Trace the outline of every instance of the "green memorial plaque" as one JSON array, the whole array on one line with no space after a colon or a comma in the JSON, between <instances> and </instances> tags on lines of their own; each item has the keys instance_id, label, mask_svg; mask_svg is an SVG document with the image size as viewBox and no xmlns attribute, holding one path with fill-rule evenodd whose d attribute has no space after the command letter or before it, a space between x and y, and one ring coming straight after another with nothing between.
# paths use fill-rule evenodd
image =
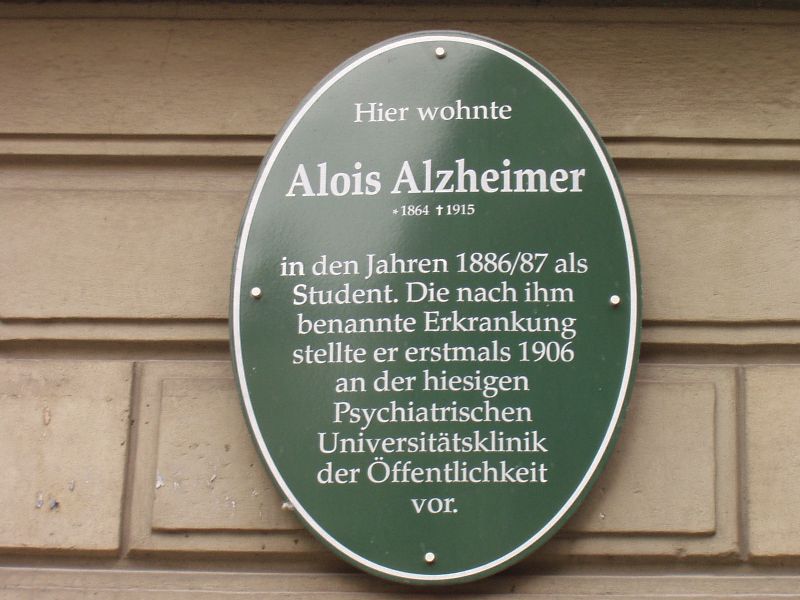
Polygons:
<instances>
[{"instance_id":1,"label":"green memorial plaque","mask_svg":"<svg viewBox=\"0 0 800 600\"><path fill-rule=\"evenodd\" d=\"M639 279L634 238L617 174L603 144L581 109L559 82L528 56L495 41L459 32L426 32L392 39L360 53L335 70L311 92L278 135L262 165L245 212L235 257L231 306L232 352L244 408L256 443L275 481L308 529L341 557L375 575L411 583L446 583L473 580L507 567L546 542L577 508L608 458L623 418L638 358L640 319Z\"/></svg>"}]
</instances>

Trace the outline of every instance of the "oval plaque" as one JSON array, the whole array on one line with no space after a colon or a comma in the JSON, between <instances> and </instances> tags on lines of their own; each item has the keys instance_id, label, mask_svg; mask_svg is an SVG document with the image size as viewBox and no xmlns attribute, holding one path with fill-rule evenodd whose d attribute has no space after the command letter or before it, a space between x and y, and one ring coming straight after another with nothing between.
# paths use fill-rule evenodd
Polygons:
<instances>
[{"instance_id":1,"label":"oval plaque","mask_svg":"<svg viewBox=\"0 0 800 600\"><path fill-rule=\"evenodd\" d=\"M522 53L492 40L458 32L427 32L393 39L362 52L335 70L311 92L278 135L262 165L244 216L234 263L231 317L233 358L244 407L256 443L276 483L305 525L338 555L373 574L404 582L437 583L465 581L491 574L515 562L548 540L577 508L607 460L622 420L638 357L640 310L637 258L632 230L616 172L603 144L577 103L547 71Z\"/></svg>"}]
</instances>

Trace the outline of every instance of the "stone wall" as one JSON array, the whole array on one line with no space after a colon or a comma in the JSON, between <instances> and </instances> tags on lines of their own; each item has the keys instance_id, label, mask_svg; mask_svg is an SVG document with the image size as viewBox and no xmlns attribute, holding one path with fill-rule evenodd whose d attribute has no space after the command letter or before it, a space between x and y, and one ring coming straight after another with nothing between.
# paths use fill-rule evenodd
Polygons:
<instances>
[{"instance_id":1,"label":"stone wall","mask_svg":"<svg viewBox=\"0 0 800 600\"><path fill-rule=\"evenodd\" d=\"M484 34L521 48L558 76L585 108L607 143L621 173L638 238L645 289L642 362L624 431L610 464L578 513L550 543L505 574L455 589L455 593L558 597L676 597L800 597L800 519L798 509L800 409L800 10L781 10L383 5L112 4L0 4L0 559L0 598L181 597L203 592L205 597L389 597L409 590L355 572L327 552L286 510L262 466L247 432L229 365L227 317L230 268L239 221L261 157L296 104L329 70L359 50L393 35L423 29L458 29Z\"/></svg>"}]
</instances>

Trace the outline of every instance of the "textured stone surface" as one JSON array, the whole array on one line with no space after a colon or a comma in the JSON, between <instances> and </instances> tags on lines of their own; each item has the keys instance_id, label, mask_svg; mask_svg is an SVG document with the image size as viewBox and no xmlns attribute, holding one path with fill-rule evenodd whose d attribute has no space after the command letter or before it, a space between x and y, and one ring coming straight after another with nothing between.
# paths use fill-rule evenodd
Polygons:
<instances>
[{"instance_id":1,"label":"textured stone surface","mask_svg":"<svg viewBox=\"0 0 800 600\"><path fill-rule=\"evenodd\" d=\"M431 11L416 10L413 24L387 12L366 16L358 7L342 7L327 19L278 20L72 19L34 19L6 22L0 42L0 71L20 74L0 90L0 133L231 135L275 134L296 104L330 69L371 44L410 31L428 28L466 30L497 38L530 54L560 77L591 114L603 136L787 139L800 133L796 118L796 61L800 51L796 22L748 25L696 19L692 26L676 26L666 13L656 13L649 20L613 22L613 14L595 12L589 20L569 22L569 12L542 20L536 11L522 11L498 20L493 7L463 20L462 9L441 13L430 23Z\"/></svg>"},{"instance_id":2,"label":"textured stone surface","mask_svg":"<svg viewBox=\"0 0 800 600\"><path fill-rule=\"evenodd\" d=\"M0 265L0 276L7 284L0 289L0 312L19 318L168 318L185 319L226 316L230 265L239 220L246 193L199 192L196 181L181 189L163 190L136 190L138 182L130 181L132 188L117 192L104 190L0 190L0 210L6 217L0 224L0 254L12 258ZM90 184L88 178L78 185L87 188Z\"/></svg>"},{"instance_id":3,"label":"textured stone surface","mask_svg":"<svg viewBox=\"0 0 800 600\"><path fill-rule=\"evenodd\" d=\"M83 600L96 597L117 600L137 600L141 598L160 600L186 599L277 600L308 598L331 600L385 600L407 598L476 600L495 598L499 600L587 600L597 598L605 600L677 599L736 600L770 599L793 600L800 598L800 578L795 574L767 577L752 574L710 573L687 575L642 569L632 572L630 565L623 568L592 569L563 567L555 573L504 573L476 582L440 591L436 588L411 588L402 584L383 581L366 574L334 572L313 573L259 572L238 569L224 570L100 569L44 569L0 568L0 600Z\"/></svg>"},{"instance_id":4,"label":"textured stone surface","mask_svg":"<svg viewBox=\"0 0 800 600\"><path fill-rule=\"evenodd\" d=\"M646 381L637 383L616 449L600 480L575 518L569 523L568 530L593 533L712 534L715 529L715 389L713 383L659 383Z\"/></svg>"},{"instance_id":5,"label":"textured stone surface","mask_svg":"<svg viewBox=\"0 0 800 600\"><path fill-rule=\"evenodd\" d=\"M257 454L245 424L229 361L153 361L141 363L137 368L140 394L137 418L137 465L132 493L131 548L132 553L163 551L190 553L263 552L301 553L319 552L323 549L302 528L291 512L282 509L282 502Z\"/></svg>"},{"instance_id":6,"label":"textured stone surface","mask_svg":"<svg viewBox=\"0 0 800 600\"><path fill-rule=\"evenodd\" d=\"M163 379L158 444L157 479L153 513L153 528L167 530L257 530L298 529L297 521L281 508L282 500L275 490L257 453L244 419L233 379Z\"/></svg>"},{"instance_id":7,"label":"textured stone surface","mask_svg":"<svg viewBox=\"0 0 800 600\"><path fill-rule=\"evenodd\" d=\"M584 504L568 524L565 533L557 536L534 555L554 557L577 556L605 557L618 555L681 558L713 558L717 560L737 560L740 542L738 535L738 453L736 435L736 376L733 368L706 366L671 366L639 365L629 417L623 425L623 433L613 456Z\"/></svg>"},{"instance_id":8,"label":"textured stone surface","mask_svg":"<svg viewBox=\"0 0 800 600\"><path fill-rule=\"evenodd\" d=\"M0 263L0 314L29 326L39 319L112 319L126 323L131 336L136 319L152 321L140 324L139 338L153 337L143 326L164 326L166 320L208 326L208 320L227 318L231 259L244 204L257 169L255 165L175 166L151 169L122 164L103 167L72 162L43 170L35 165L5 165L0 163L0 255L11 259ZM643 315L650 323L691 324L693 329L678 336L677 343L691 338L695 325L800 321L800 292L796 278L785 277L800 250L800 206L793 194L800 184L797 170L782 170L771 177L743 168L733 176L716 167L679 176L665 167L644 171L620 167L640 248L644 289L648 292ZM786 331L773 325L759 338L787 342ZM724 336L723 342L741 344L743 339L734 332ZM770 210L765 212L763 203L768 195ZM0 324L0 339L8 335Z\"/></svg>"},{"instance_id":9,"label":"textured stone surface","mask_svg":"<svg viewBox=\"0 0 800 600\"><path fill-rule=\"evenodd\" d=\"M0 488L0 548L8 550L55 550L85 552L115 551L119 545L120 518L127 446L131 381L131 364L125 362L40 360L2 360L0 364L0 471L3 483Z\"/></svg>"},{"instance_id":10,"label":"textured stone surface","mask_svg":"<svg viewBox=\"0 0 800 600\"><path fill-rule=\"evenodd\" d=\"M755 367L746 369L746 446L748 496L747 511L750 528L750 552L755 557L800 556L800 451L797 444L800 439L800 365L791 366Z\"/></svg>"},{"instance_id":11,"label":"textured stone surface","mask_svg":"<svg viewBox=\"0 0 800 600\"><path fill-rule=\"evenodd\" d=\"M564 532L539 551L547 555L728 555L736 551L736 516L735 387L732 369L707 367L693 368L642 366L619 443L603 475ZM229 364L222 362L182 362L166 361L142 364L142 393L134 513L134 549L181 550L191 552L248 550L273 552L288 548L301 552L320 551L290 513L280 510L281 500L264 469L247 430Z\"/></svg>"}]
</instances>

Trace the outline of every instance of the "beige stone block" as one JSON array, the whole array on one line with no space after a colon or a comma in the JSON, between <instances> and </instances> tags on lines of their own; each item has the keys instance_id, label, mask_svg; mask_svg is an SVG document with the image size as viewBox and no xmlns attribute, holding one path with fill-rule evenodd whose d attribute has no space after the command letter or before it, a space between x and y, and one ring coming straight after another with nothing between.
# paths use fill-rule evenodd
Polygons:
<instances>
[{"instance_id":1,"label":"beige stone block","mask_svg":"<svg viewBox=\"0 0 800 600\"><path fill-rule=\"evenodd\" d=\"M192 379L175 378L162 380L157 457L156 487L152 525L154 530L277 530L298 529L297 521L281 508L282 500L274 488L258 454L244 420L233 378L216 379L212 378Z\"/></svg>"},{"instance_id":2,"label":"beige stone block","mask_svg":"<svg viewBox=\"0 0 800 600\"><path fill-rule=\"evenodd\" d=\"M715 432L716 389L713 383L682 383L650 382L645 380L637 382L619 440L599 483L594 488L576 516L567 527L568 531L588 533L671 534L700 535L714 534L716 525L715 489L716 485Z\"/></svg>"},{"instance_id":3,"label":"beige stone block","mask_svg":"<svg viewBox=\"0 0 800 600\"><path fill-rule=\"evenodd\" d=\"M132 164L104 168L91 162L84 165L66 164L45 169L26 165L0 166L0 226L0 255L11 258L0 263L0 315L13 321L0 324L0 339L46 336L108 336L125 339L212 338L226 342L227 330L208 322L227 319L232 253L242 212L257 166L158 167ZM677 171L664 167L645 169L623 167L622 173L639 242L645 295L644 318L658 330L645 333L649 341L740 345L748 340L758 343L793 343L797 330L777 322L800 321L800 292L796 278L787 277L800 250L800 205L792 195L800 183L796 169L777 169L767 175L756 170L731 172L711 166L700 173L692 169ZM114 319L95 332L73 319ZM68 319L42 329L35 319ZM145 328L130 319L153 319Z\"/></svg>"},{"instance_id":4,"label":"beige stone block","mask_svg":"<svg viewBox=\"0 0 800 600\"><path fill-rule=\"evenodd\" d=\"M131 552L136 553L155 551L186 552L280 552L318 552L322 549L303 529L292 513L281 507L283 503L257 453L244 419L229 362L155 361L142 363L138 366L140 395L138 399L136 468L132 499Z\"/></svg>"},{"instance_id":5,"label":"beige stone block","mask_svg":"<svg viewBox=\"0 0 800 600\"><path fill-rule=\"evenodd\" d=\"M705 556L721 558L735 556L738 548L737 518L735 380L733 369L716 367L676 367L643 365L617 448L587 499L565 530L534 555L561 559L567 556ZM248 433L228 362L161 362L141 363L136 470L133 498L132 551L227 552L322 552L322 548L302 528L292 515L281 510L281 500L268 477Z\"/></svg>"},{"instance_id":6,"label":"beige stone block","mask_svg":"<svg viewBox=\"0 0 800 600\"><path fill-rule=\"evenodd\" d=\"M632 194L631 211L637 231L646 299L643 318L651 320L725 322L735 321L800 320L800 280L786 276L795 269L796 256L800 255L800 204L794 196L771 197L767 209L756 195L717 196L698 190L699 196Z\"/></svg>"},{"instance_id":7,"label":"beige stone block","mask_svg":"<svg viewBox=\"0 0 800 600\"><path fill-rule=\"evenodd\" d=\"M2 360L0 364L0 471L3 481L0 492L0 549L26 551L112 552L119 547L120 518L127 449L132 366L125 362L42 360Z\"/></svg>"},{"instance_id":8,"label":"beige stone block","mask_svg":"<svg viewBox=\"0 0 800 600\"><path fill-rule=\"evenodd\" d=\"M387 16L365 20L355 7L326 20L294 16L290 8L280 18L259 20L103 19L25 19L5 21L0 39L0 68L5 84L0 90L0 132L7 134L257 135L275 134L300 99L333 67L369 45L411 30L431 28L430 12L419 10L405 20ZM617 22L597 12L591 19L569 21L569 12L543 19L534 11L521 11L512 18L497 19L494 7L474 11L470 19L451 13L437 15L434 28L466 30L496 38L530 54L558 76L586 108L604 136L685 138L788 139L798 136L795 70L800 57L798 24L789 22L743 25L730 22L681 22L684 13L658 14L649 20Z\"/></svg>"},{"instance_id":9,"label":"beige stone block","mask_svg":"<svg viewBox=\"0 0 800 600\"><path fill-rule=\"evenodd\" d=\"M246 194L192 191L190 182L182 190L129 190L116 192L103 190L4 190L0 198L0 209L5 217L1 226L0 254L10 258L0 264L0 313L7 318L55 317L64 318L224 318L227 313L231 259Z\"/></svg>"},{"instance_id":10,"label":"beige stone block","mask_svg":"<svg viewBox=\"0 0 800 600\"><path fill-rule=\"evenodd\" d=\"M745 442L747 466L746 472L750 551L751 556L762 558L800 555L800 452L797 447L800 433L800 365L751 367L746 370L746 435Z\"/></svg>"},{"instance_id":11,"label":"beige stone block","mask_svg":"<svg viewBox=\"0 0 800 600\"><path fill-rule=\"evenodd\" d=\"M594 556L707 557L734 559L738 557L737 498L736 393L735 371L731 368L640 365L629 412L614 454L584 503L564 530L532 557Z\"/></svg>"}]
</instances>

